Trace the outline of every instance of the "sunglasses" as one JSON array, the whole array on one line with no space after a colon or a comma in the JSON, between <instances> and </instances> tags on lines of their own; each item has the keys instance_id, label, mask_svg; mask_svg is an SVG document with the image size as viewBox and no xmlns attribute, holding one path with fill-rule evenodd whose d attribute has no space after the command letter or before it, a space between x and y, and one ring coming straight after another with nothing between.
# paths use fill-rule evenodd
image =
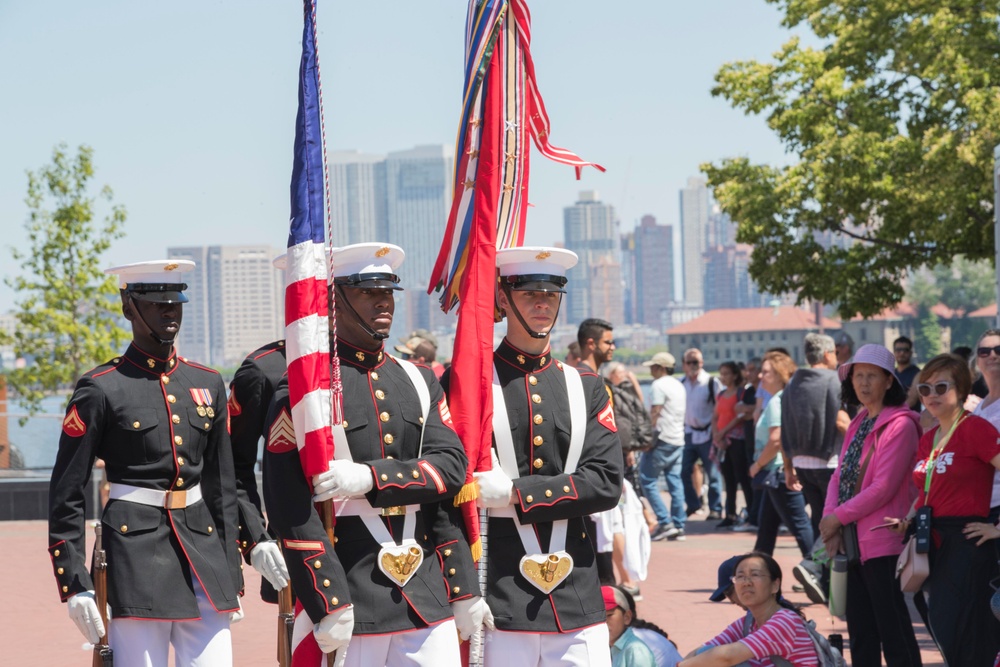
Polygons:
<instances>
[{"instance_id":1,"label":"sunglasses","mask_svg":"<svg viewBox=\"0 0 1000 667\"><path fill-rule=\"evenodd\" d=\"M932 384L922 383L917 385L917 390L920 395L924 397L929 397L932 393L937 396L941 396L948 392L950 388L955 386L953 382L943 381Z\"/></svg>"},{"instance_id":2,"label":"sunglasses","mask_svg":"<svg viewBox=\"0 0 1000 667\"><path fill-rule=\"evenodd\" d=\"M985 358L989 357L991 352L996 355L1000 357L1000 346L995 346L991 347L977 347L977 353L978 357Z\"/></svg>"},{"instance_id":3,"label":"sunglasses","mask_svg":"<svg viewBox=\"0 0 1000 667\"><path fill-rule=\"evenodd\" d=\"M684 361L685 365L696 366L700 365L701 362L700 362L696 360L691 360L687 361Z\"/></svg>"},{"instance_id":4,"label":"sunglasses","mask_svg":"<svg viewBox=\"0 0 1000 667\"><path fill-rule=\"evenodd\" d=\"M897 347L899 348L894 348L894 352L898 353L902 353L911 352L912 348L906 347Z\"/></svg>"}]
</instances>

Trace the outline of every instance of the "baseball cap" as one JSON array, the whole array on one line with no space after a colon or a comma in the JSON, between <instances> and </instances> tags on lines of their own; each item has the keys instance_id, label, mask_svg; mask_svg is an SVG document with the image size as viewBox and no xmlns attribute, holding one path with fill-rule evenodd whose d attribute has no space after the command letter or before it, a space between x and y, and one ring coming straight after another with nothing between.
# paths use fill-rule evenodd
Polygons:
<instances>
[{"instance_id":1,"label":"baseball cap","mask_svg":"<svg viewBox=\"0 0 1000 667\"><path fill-rule=\"evenodd\" d=\"M624 611L629 611L629 605L623 592L616 587L606 585L601 587L606 611L611 611L616 608L620 608Z\"/></svg>"},{"instance_id":2,"label":"baseball cap","mask_svg":"<svg viewBox=\"0 0 1000 667\"><path fill-rule=\"evenodd\" d=\"M403 344L394 346L394 349L398 352L402 354L412 355L421 344L425 342L425 339L418 337L412 337Z\"/></svg>"},{"instance_id":3,"label":"baseball cap","mask_svg":"<svg viewBox=\"0 0 1000 667\"><path fill-rule=\"evenodd\" d=\"M665 368L672 368L676 366L676 361L673 355L668 352L660 352L655 354L650 360L643 362L643 366L651 366L656 365Z\"/></svg>"},{"instance_id":4,"label":"baseball cap","mask_svg":"<svg viewBox=\"0 0 1000 667\"><path fill-rule=\"evenodd\" d=\"M726 599L726 592L732 585L732 578L735 572L735 566L745 557L741 555L739 556L734 556L721 563L718 569L718 587L712 594L709 599L713 602L720 602Z\"/></svg>"}]
</instances>

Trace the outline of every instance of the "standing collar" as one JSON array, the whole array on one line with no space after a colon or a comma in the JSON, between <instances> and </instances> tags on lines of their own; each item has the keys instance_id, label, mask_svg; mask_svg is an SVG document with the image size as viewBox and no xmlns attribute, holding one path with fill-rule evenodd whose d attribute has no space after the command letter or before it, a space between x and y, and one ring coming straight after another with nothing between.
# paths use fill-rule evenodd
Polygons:
<instances>
[{"instance_id":1,"label":"standing collar","mask_svg":"<svg viewBox=\"0 0 1000 667\"><path fill-rule=\"evenodd\" d=\"M551 349L548 346L545 351L539 356L532 355L517 348L510 344L505 337L496 351L496 356L511 366L525 373L532 373L540 371L551 365L553 361L550 353ZM561 366L561 361L556 363Z\"/></svg>"},{"instance_id":2,"label":"standing collar","mask_svg":"<svg viewBox=\"0 0 1000 667\"><path fill-rule=\"evenodd\" d=\"M131 342L124 355L125 359L141 369L153 375L157 375L170 374L177 366L176 349L172 347L170 355L168 359L162 359L154 355L147 353L137 346L135 342Z\"/></svg>"},{"instance_id":3,"label":"standing collar","mask_svg":"<svg viewBox=\"0 0 1000 667\"><path fill-rule=\"evenodd\" d=\"M341 360L354 366L370 370L377 368L384 362L387 355L384 352L384 346L380 346L378 350L374 351L366 350L352 345L339 337L337 338L338 356Z\"/></svg>"}]
</instances>

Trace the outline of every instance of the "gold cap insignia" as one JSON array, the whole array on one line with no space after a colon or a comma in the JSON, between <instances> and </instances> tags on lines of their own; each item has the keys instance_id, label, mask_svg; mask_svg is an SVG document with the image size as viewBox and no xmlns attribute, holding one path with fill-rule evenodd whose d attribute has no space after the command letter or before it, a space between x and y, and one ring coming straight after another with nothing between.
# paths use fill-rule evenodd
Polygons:
<instances>
[{"instance_id":1,"label":"gold cap insignia","mask_svg":"<svg viewBox=\"0 0 1000 667\"><path fill-rule=\"evenodd\" d=\"M164 268L165 271L172 271L178 268L180 264L174 263L170 263L172 264L167 264Z\"/></svg>"},{"instance_id":2,"label":"gold cap insignia","mask_svg":"<svg viewBox=\"0 0 1000 667\"><path fill-rule=\"evenodd\" d=\"M536 255L535 259L540 261L549 258L551 255L551 253L547 251L542 251Z\"/></svg>"},{"instance_id":3,"label":"gold cap insignia","mask_svg":"<svg viewBox=\"0 0 1000 667\"><path fill-rule=\"evenodd\" d=\"M385 256L385 255L389 254L390 250L388 247L383 247L376 251L375 256L380 258Z\"/></svg>"}]
</instances>

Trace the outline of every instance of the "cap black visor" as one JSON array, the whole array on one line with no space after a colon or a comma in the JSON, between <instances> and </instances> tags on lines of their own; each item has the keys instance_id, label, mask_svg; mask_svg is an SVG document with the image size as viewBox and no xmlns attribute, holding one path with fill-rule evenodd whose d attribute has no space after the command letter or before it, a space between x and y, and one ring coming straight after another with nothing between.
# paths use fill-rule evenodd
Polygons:
<instances>
[{"instance_id":1,"label":"cap black visor","mask_svg":"<svg viewBox=\"0 0 1000 667\"><path fill-rule=\"evenodd\" d=\"M133 283L121 291L129 294L133 299L156 303L186 303L190 300L182 291L188 288L186 284Z\"/></svg>"},{"instance_id":2,"label":"cap black visor","mask_svg":"<svg viewBox=\"0 0 1000 667\"><path fill-rule=\"evenodd\" d=\"M533 274L529 275L513 275L502 277L503 282L512 290L519 291L554 292L565 293L566 277L546 274Z\"/></svg>"},{"instance_id":3,"label":"cap black visor","mask_svg":"<svg viewBox=\"0 0 1000 667\"><path fill-rule=\"evenodd\" d=\"M386 273L367 273L363 274L352 274L348 276L337 277L333 280L334 284L349 288L388 289L400 291L404 289L398 284L399 280L398 275Z\"/></svg>"}]
</instances>

